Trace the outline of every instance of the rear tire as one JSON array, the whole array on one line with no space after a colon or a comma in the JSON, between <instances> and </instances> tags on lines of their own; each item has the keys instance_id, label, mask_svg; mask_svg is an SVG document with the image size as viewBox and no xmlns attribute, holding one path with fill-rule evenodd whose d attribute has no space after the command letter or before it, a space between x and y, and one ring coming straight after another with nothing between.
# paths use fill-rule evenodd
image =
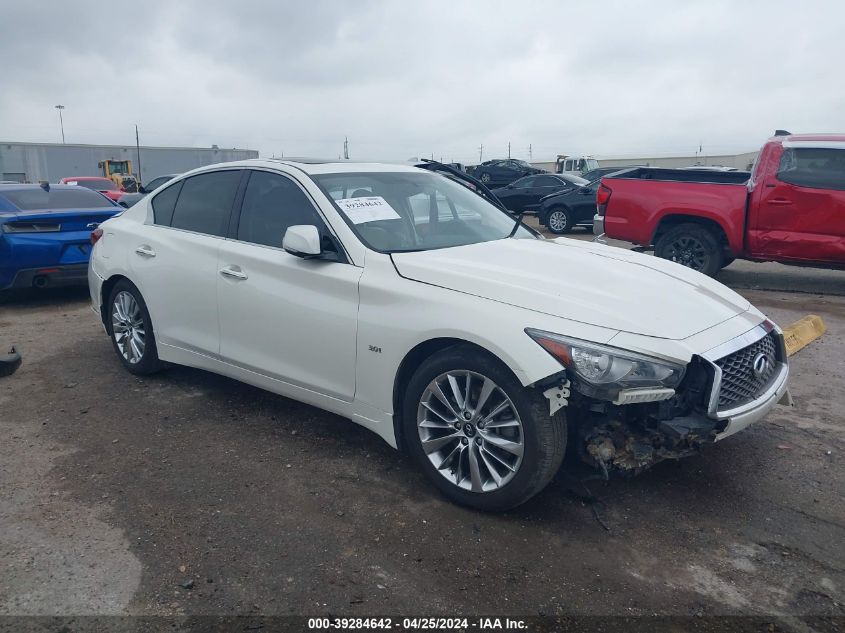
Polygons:
<instances>
[{"instance_id":1,"label":"rear tire","mask_svg":"<svg viewBox=\"0 0 845 633\"><path fill-rule=\"evenodd\" d=\"M572 222L570 213L567 208L559 207L551 210L546 219L546 225L552 233L559 234L564 234L569 233L572 229Z\"/></svg>"},{"instance_id":2,"label":"rear tire","mask_svg":"<svg viewBox=\"0 0 845 633\"><path fill-rule=\"evenodd\" d=\"M137 375L148 375L160 371L165 365L159 360L151 318L140 291L129 280L120 280L110 292L106 322L107 329L117 356L128 371Z\"/></svg>"},{"instance_id":3,"label":"rear tire","mask_svg":"<svg viewBox=\"0 0 845 633\"><path fill-rule=\"evenodd\" d=\"M563 411L551 418L548 401L538 391L522 386L507 366L493 356L469 345L458 345L433 355L421 364L408 383L404 396L402 423L409 452L432 484L452 502L484 511L503 511L522 504L543 489L559 469L566 448L567 426ZM438 386L448 405L438 396Z\"/></svg>"},{"instance_id":4,"label":"rear tire","mask_svg":"<svg viewBox=\"0 0 845 633\"><path fill-rule=\"evenodd\" d=\"M699 224L687 223L670 228L659 237L655 245L655 254L659 257L672 261L712 277L722 268L724 256L723 247L717 235L710 229Z\"/></svg>"}]
</instances>

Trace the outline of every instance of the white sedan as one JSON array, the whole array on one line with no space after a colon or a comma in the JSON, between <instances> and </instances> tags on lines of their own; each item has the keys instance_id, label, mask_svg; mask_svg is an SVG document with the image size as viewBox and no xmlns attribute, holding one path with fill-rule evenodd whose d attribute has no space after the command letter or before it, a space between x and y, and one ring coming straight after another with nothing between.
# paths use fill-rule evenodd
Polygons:
<instances>
[{"instance_id":1,"label":"white sedan","mask_svg":"<svg viewBox=\"0 0 845 633\"><path fill-rule=\"evenodd\" d=\"M454 179L405 165L259 160L213 165L181 175L93 232L89 276L91 298L124 368L135 374L150 374L173 362L219 373L348 417L414 457L433 485L454 501L480 509L500 510L516 506L540 491L558 470L569 442L571 459L582 459L605 473L639 471L662 459L681 457L731 434L764 416L786 393L788 369L781 331L743 298L705 275L654 257L592 243L542 237Z\"/></svg>"}]
</instances>

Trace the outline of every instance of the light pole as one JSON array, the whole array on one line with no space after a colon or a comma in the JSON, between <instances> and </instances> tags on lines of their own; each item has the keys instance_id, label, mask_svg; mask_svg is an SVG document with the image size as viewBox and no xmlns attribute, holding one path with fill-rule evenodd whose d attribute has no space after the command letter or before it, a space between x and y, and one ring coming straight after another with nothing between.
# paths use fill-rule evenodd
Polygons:
<instances>
[{"instance_id":1,"label":"light pole","mask_svg":"<svg viewBox=\"0 0 845 633\"><path fill-rule=\"evenodd\" d=\"M63 128L63 124L62 111L66 107L63 105L56 105L55 107L59 112L62 137L62 143L65 144L65 137Z\"/></svg>"}]
</instances>

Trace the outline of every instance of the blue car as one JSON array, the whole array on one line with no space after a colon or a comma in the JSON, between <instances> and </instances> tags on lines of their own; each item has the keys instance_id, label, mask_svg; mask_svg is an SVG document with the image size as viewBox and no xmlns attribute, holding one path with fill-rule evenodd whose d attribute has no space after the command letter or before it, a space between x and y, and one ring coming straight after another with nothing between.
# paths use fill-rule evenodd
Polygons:
<instances>
[{"instance_id":1,"label":"blue car","mask_svg":"<svg viewBox=\"0 0 845 633\"><path fill-rule=\"evenodd\" d=\"M0 186L0 291L13 288L42 287L81 284L87 284L87 268L90 252L90 233L102 222L120 213L123 209L98 192L83 187L70 185L7 184Z\"/></svg>"}]
</instances>

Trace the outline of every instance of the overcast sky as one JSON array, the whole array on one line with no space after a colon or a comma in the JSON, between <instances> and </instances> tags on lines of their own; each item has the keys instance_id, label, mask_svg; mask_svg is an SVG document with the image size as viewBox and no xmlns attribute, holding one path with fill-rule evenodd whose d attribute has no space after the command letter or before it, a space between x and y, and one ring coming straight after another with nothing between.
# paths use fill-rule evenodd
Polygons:
<instances>
[{"instance_id":1,"label":"overcast sky","mask_svg":"<svg viewBox=\"0 0 845 633\"><path fill-rule=\"evenodd\" d=\"M249 147L266 156L338 156L348 135L351 159L403 159L422 155L464 162L477 161L482 143L485 159L506 155L509 141L513 156L541 160L558 154L641 155L694 152L702 142L705 154L755 150L777 127L802 132L845 131L845 82L841 65L845 55L845 3L835 0L577 2L347 0L143 2L123 5L77 0L65 8L54 2L4 2L0 16L0 141L61 141L56 104L64 104L65 135L69 143L134 143L134 124L139 124L142 145Z\"/></svg>"}]
</instances>

